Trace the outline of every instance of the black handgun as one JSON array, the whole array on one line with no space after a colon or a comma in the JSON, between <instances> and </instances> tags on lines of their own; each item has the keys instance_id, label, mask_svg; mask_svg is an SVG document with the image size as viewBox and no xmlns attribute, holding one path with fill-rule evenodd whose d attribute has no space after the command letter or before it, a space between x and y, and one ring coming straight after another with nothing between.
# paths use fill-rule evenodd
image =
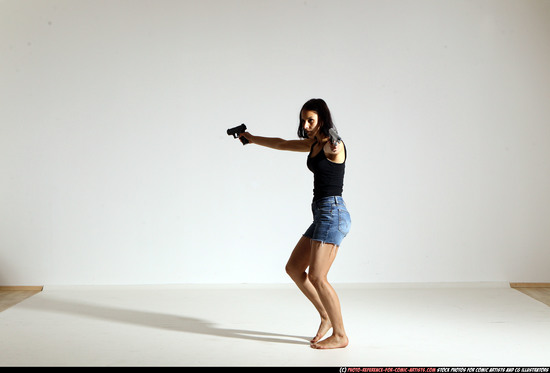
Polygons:
<instances>
[{"instance_id":1,"label":"black handgun","mask_svg":"<svg viewBox=\"0 0 550 373\"><path fill-rule=\"evenodd\" d=\"M244 123L239 126L232 128L228 129L227 132L228 135L233 135L234 138L239 138L240 134L246 132L247 128L245 124ZM244 137L240 137L241 142L245 145L249 143L249 141Z\"/></svg>"},{"instance_id":2,"label":"black handgun","mask_svg":"<svg viewBox=\"0 0 550 373\"><path fill-rule=\"evenodd\" d=\"M333 145L334 146L336 146L339 142L343 141L342 140L337 131L335 128L330 128L329 130L330 140Z\"/></svg>"}]
</instances>

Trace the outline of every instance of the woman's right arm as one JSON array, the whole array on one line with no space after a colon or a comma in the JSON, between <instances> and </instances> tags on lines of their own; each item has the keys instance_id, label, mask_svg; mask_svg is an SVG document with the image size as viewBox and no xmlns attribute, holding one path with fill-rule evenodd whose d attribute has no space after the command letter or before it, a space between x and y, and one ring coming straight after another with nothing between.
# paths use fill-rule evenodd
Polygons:
<instances>
[{"instance_id":1,"label":"woman's right arm","mask_svg":"<svg viewBox=\"0 0 550 373\"><path fill-rule=\"evenodd\" d=\"M246 138L250 143L278 150L294 151L299 152L309 152L314 141L313 139L293 140L286 140L279 138L274 138L255 136L247 132L241 134L241 136Z\"/></svg>"}]
</instances>

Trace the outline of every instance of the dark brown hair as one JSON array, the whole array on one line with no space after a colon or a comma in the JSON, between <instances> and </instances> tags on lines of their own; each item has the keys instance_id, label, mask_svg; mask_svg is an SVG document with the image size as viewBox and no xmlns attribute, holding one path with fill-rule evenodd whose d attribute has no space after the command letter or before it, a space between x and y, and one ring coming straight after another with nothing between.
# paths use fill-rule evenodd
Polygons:
<instances>
[{"instance_id":1,"label":"dark brown hair","mask_svg":"<svg viewBox=\"0 0 550 373\"><path fill-rule=\"evenodd\" d=\"M329 137L329 129L335 128L330 111L325 101L319 98L314 98L316 99L311 99L304 104L299 114L299 118L298 137L304 139L308 138L307 134L304 128L304 122L302 119L302 113L305 111L313 111L317 113L318 117L318 122L320 126L320 132L325 136Z\"/></svg>"}]
</instances>

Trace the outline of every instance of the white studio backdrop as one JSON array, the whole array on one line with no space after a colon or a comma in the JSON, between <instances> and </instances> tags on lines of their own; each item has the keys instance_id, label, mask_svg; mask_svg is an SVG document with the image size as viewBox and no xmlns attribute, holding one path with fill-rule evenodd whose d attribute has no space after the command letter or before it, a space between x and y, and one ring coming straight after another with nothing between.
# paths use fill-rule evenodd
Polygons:
<instances>
[{"instance_id":1,"label":"white studio backdrop","mask_svg":"<svg viewBox=\"0 0 550 373\"><path fill-rule=\"evenodd\" d=\"M312 176L305 166L306 154L280 152L251 145L244 146L225 134L226 129L245 122L253 134L296 139L299 110L304 101L317 96L326 99L349 152L344 194L353 220L352 231L344 241L330 275L333 282L418 282L549 281L550 241L550 0L413 1L261 0L152 1L138 0L3 0L0 9L0 285L220 283L268 283L289 282L283 268L295 244L311 221Z\"/></svg>"}]
</instances>

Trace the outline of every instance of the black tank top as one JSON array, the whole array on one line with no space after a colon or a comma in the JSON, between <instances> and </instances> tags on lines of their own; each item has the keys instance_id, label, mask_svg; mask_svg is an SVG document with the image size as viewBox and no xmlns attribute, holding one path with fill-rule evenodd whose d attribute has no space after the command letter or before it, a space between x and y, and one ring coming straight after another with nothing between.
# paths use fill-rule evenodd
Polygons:
<instances>
[{"instance_id":1,"label":"black tank top","mask_svg":"<svg viewBox=\"0 0 550 373\"><path fill-rule=\"evenodd\" d=\"M334 196L342 196L345 167L345 160L341 164L332 162L328 160L323 149L314 157L311 157L316 141L311 148L307 160L307 168L314 173L314 180L313 201L315 201L325 197ZM344 144L345 158L347 160L347 150Z\"/></svg>"}]
</instances>

